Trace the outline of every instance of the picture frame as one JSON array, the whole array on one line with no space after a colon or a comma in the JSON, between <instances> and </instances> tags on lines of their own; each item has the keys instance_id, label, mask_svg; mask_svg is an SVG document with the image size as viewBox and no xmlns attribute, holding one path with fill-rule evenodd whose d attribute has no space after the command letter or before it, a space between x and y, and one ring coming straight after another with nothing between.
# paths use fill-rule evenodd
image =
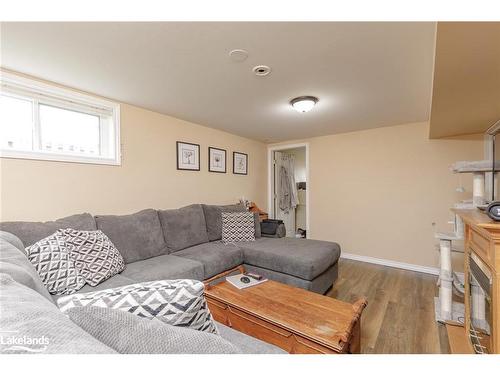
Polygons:
<instances>
[{"instance_id":1,"label":"picture frame","mask_svg":"<svg viewBox=\"0 0 500 375\"><path fill-rule=\"evenodd\" d=\"M208 147L208 168L209 172L220 173L227 173L227 169L226 167L227 161L226 150L218 148L212 147Z\"/></svg>"},{"instance_id":2,"label":"picture frame","mask_svg":"<svg viewBox=\"0 0 500 375\"><path fill-rule=\"evenodd\" d=\"M200 145L192 143L177 141L176 143L177 153L176 151L177 163L177 170L200 171Z\"/></svg>"},{"instance_id":3,"label":"picture frame","mask_svg":"<svg viewBox=\"0 0 500 375\"><path fill-rule=\"evenodd\" d=\"M233 152L233 174L243 175L247 175L248 173L248 154L240 152Z\"/></svg>"}]
</instances>

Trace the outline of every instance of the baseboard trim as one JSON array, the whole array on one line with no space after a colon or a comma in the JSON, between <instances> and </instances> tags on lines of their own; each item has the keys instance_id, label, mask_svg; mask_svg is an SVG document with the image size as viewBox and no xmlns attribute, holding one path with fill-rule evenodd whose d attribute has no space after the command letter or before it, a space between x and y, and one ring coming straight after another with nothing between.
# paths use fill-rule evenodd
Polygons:
<instances>
[{"instance_id":1,"label":"baseboard trim","mask_svg":"<svg viewBox=\"0 0 500 375\"><path fill-rule=\"evenodd\" d=\"M439 275L439 268L434 267L430 267L412 264L373 257L365 256L341 252L341 258L353 260L380 265L412 271L434 275Z\"/></svg>"}]
</instances>

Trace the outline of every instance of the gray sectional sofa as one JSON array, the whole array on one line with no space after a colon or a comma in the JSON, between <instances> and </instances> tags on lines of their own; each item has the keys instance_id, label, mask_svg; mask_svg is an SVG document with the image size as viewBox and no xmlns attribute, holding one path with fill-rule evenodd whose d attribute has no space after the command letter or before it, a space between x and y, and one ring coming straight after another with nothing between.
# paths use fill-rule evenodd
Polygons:
<instances>
[{"instance_id":1,"label":"gray sectional sofa","mask_svg":"<svg viewBox=\"0 0 500 375\"><path fill-rule=\"evenodd\" d=\"M146 209L130 215L92 215L85 213L71 216L51 222L42 223L34 222L0 222L0 229L16 235L26 247L62 228L72 228L82 230L102 230L110 239L121 253L126 264L126 270L101 284L95 288L102 289L126 285L132 282L151 281L161 279L189 278L199 280L205 280L217 274L242 264L250 271L254 271L268 278L319 293L325 293L332 285L337 276L340 247L335 243L323 241L289 238L271 238L261 237L258 224L256 228L256 241L225 245L220 241L222 229L221 212L243 210L240 205L221 206L196 204L177 209L167 210ZM86 286L85 291L93 288Z\"/></svg>"},{"instance_id":2,"label":"gray sectional sofa","mask_svg":"<svg viewBox=\"0 0 500 375\"><path fill-rule=\"evenodd\" d=\"M48 298L52 306L46 306L48 321L52 315L58 316L52 299L56 300L59 296L51 296L44 287L34 269L24 255L24 248L54 233L57 229L70 228L82 230L101 230L106 234L123 256L126 266L124 271L103 282L96 287L84 286L79 292L85 292L122 286L133 283L163 279L176 279L185 278L205 280L217 274L243 264L247 270L261 274L267 278L323 294L331 287L337 276L340 248L338 244L330 242L288 238L267 238L261 236L258 220L256 226L256 241L227 245L220 242L222 229L221 212L244 210L239 205L221 206L194 204L180 209L164 210L147 209L130 215L102 215L78 214L51 222L0 222L0 228L9 239L1 238L0 265L0 274L10 275L15 282L46 304ZM277 349L244 335L221 329L244 347L255 348L254 352L272 352ZM7 304L1 310L10 309L12 301L0 301ZM86 343L83 348L91 347L96 350L97 346ZM33 296L25 299L36 303Z\"/></svg>"}]
</instances>

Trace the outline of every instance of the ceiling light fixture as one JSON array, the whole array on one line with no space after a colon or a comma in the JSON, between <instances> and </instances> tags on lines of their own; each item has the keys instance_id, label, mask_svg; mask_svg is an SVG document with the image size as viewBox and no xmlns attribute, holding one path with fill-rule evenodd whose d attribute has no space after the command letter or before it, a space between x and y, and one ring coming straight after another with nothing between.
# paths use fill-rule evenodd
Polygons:
<instances>
[{"instance_id":1,"label":"ceiling light fixture","mask_svg":"<svg viewBox=\"0 0 500 375\"><path fill-rule=\"evenodd\" d=\"M298 112L303 113L308 112L312 109L313 109L316 104L319 100L317 97L311 96L301 96L296 98L295 98L290 101L291 106Z\"/></svg>"}]
</instances>

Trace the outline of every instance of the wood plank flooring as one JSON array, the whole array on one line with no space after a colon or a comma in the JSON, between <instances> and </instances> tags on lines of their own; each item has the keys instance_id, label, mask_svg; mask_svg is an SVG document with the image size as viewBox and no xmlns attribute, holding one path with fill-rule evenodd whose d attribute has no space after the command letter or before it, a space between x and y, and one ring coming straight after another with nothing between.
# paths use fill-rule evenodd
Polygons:
<instances>
[{"instance_id":1,"label":"wood plank flooring","mask_svg":"<svg viewBox=\"0 0 500 375\"><path fill-rule=\"evenodd\" d=\"M445 326L434 321L434 296L437 295L436 276L350 260L341 259L339 265L339 278L327 295L351 303L360 297L365 296L368 300L368 305L364 311L362 317L361 353L450 353Z\"/></svg>"}]
</instances>

